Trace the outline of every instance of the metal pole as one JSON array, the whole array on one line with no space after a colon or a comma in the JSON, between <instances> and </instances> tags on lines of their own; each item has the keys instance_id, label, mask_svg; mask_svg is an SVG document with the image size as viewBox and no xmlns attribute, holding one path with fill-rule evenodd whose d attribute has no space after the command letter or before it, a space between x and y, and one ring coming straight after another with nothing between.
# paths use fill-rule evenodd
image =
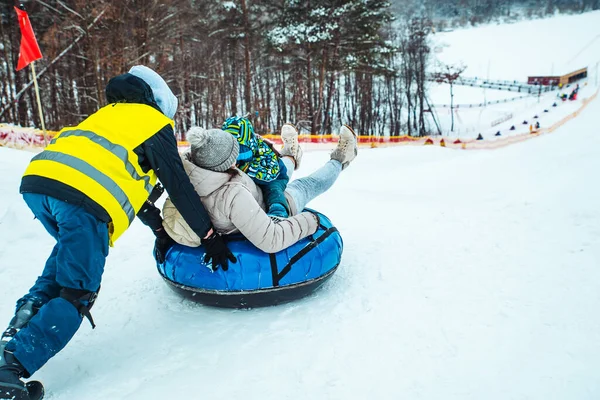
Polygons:
<instances>
[{"instance_id":1,"label":"metal pole","mask_svg":"<svg viewBox=\"0 0 600 400\"><path fill-rule=\"evenodd\" d=\"M38 85L37 82L36 74L35 69L35 65L34 67L35 62L32 62L31 64L33 79L36 95L39 113L43 132L44 142L44 147L48 146L47 145L47 135L45 125L41 103Z\"/></svg>"},{"instance_id":2,"label":"metal pole","mask_svg":"<svg viewBox=\"0 0 600 400\"><path fill-rule=\"evenodd\" d=\"M453 85L451 81L450 83L451 102L450 106L451 110L451 132L454 132L454 111L453 99L454 95L453 94Z\"/></svg>"},{"instance_id":3,"label":"metal pole","mask_svg":"<svg viewBox=\"0 0 600 400\"><path fill-rule=\"evenodd\" d=\"M47 71L61 58L84 37L85 37L87 33L96 23L100 18L106 11L110 5L107 5L103 11L87 26L87 31L78 37L66 48L58 55L45 67L40 71L40 77ZM15 95L13 101L9 103L0 110L0 119L6 111L17 104L17 100L31 87L32 83L31 80Z\"/></svg>"},{"instance_id":4,"label":"metal pole","mask_svg":"<svg viewBox=\"0 0 600 400\"><path fill-rule=\"evenodd\" d=\"M490 71L491 59L488 59L487 74L487 78L486 78L489 83L490 75ZM483 91L484 93L484 107L488 106L487 105L486 89L485 86Z\"/></svg>"}]
</instances>

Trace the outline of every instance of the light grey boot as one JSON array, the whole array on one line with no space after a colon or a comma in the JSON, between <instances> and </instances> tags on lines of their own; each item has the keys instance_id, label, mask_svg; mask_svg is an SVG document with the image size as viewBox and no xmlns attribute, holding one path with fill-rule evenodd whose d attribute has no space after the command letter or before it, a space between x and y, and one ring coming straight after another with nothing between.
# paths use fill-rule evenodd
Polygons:
<instances>
[{"instance_id":1,"label":"light grey boot","mask_svg":"<svg viewBox=\"0 0 600 400\"><path fill-rule=\"evenodd\" d=\"M347 125L343 125L340 129L338 145L331 154L330 157L331 159L339 161L342 165L342 169L344 169L353 161L357 154L357 136L355 132Z\"/></svg>"},{"instance_id":2,"label":"light grey boot","mask_svg":"<svg viewBox=\"0 0 600 400\"><path fill-rule=\"evenodd\" d=\"M287 156L293 158L295 165L295 169L296 171L299 167L302 159L303 153L302 149L299 144L298 137L298 130L294 125L290 124L284 124L281 129L281 138L283 143L283 147L280 151L281 156Z\"/></svg>"}]
</instances>

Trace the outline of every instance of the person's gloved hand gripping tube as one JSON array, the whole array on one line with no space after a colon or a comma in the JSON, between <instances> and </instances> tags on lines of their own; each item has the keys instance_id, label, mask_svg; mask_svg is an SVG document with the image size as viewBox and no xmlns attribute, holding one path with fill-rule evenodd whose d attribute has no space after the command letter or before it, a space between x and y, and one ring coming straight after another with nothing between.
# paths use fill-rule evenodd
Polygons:
<instances>
[{"instance_id":1,"label":"person's gloved hand gripping tube","mask_svg":"<svg viewBox=\"0 0 600 400\"><path fill-rule=\"evenodd\" d=\"M204 262L208 264L211 263L213 271L217 270L220 265L224 271L228 271L229 261L234 263L238 261L236 258L228 248L222 236L212 229L211 229L207 237L202 239L202 243L205 247L206 251L204 259ZM154 250L154 258L161 264L165 262L168 251L175 243L175 242L162 227L158 230L154 231L156 238Z\"/></svg>"},{"instance_id":2,"label":"person's gloved hand gripping tube","mask_svg":"<svg viewBox=\"0 0 600 400\"><path fill-rule=\"evenodd\" d=\"M206 252L204 259L205 264L212 263L212 268L214 272L220 266L224 271L228 271L229 261L236 264L237 259L228 248L222 236L213 229L211 229L207 237L200 241L204 245Z\"/></svg>"}]
</instances>

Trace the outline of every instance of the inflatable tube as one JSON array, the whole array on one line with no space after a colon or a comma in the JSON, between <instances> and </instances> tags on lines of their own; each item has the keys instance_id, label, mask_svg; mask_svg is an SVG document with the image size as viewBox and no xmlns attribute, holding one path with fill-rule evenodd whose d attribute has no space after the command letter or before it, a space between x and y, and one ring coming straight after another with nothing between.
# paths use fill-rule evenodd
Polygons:
<instances>
[{"instance_id":1,"label":"inflatable tube","mask_svg":"<svg viewBox=\"0 0 600 400\"><path fill-rule=\"evenodd\" d=\"M165 263L157 265L160 274L172 289L190 299L211 306L234 308L250 308L285 303L305 296L313 292L332 276L340 262L343 249L343 242L339 233L328 218L310 209L320 217L320 224L317 232L282 251L272 254L264 253L240 235L229 237L228 246L237 259L238 263L230 263L228 271L218 270L214 272L202 262L205 254L203 246L194 248L175 244L167 254Z\"/></svg>"}]
</instances>

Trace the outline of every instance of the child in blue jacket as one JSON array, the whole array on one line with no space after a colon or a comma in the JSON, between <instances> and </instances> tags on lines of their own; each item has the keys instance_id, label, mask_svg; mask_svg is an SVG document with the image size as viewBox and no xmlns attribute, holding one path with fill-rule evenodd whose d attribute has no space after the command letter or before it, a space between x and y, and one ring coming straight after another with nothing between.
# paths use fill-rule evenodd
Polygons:
<instances>
[{"instance_id":1,"label":"child in blue jacket","mask_svg":"<svg viewBox=\"0 0 600 400\"><path fill-rule=\"evenodd\" d=\"M235 136L239 144L239 155L237 159L236 166L250 176L261 189L264 197L268 215L283 218L288 218L290 211L284 195L289 179L285 164L271 146L259 135L255 134L252 124L247 118L234 116L227 119L222 126L223 130Z\"/></svg>"}]
</instances>

